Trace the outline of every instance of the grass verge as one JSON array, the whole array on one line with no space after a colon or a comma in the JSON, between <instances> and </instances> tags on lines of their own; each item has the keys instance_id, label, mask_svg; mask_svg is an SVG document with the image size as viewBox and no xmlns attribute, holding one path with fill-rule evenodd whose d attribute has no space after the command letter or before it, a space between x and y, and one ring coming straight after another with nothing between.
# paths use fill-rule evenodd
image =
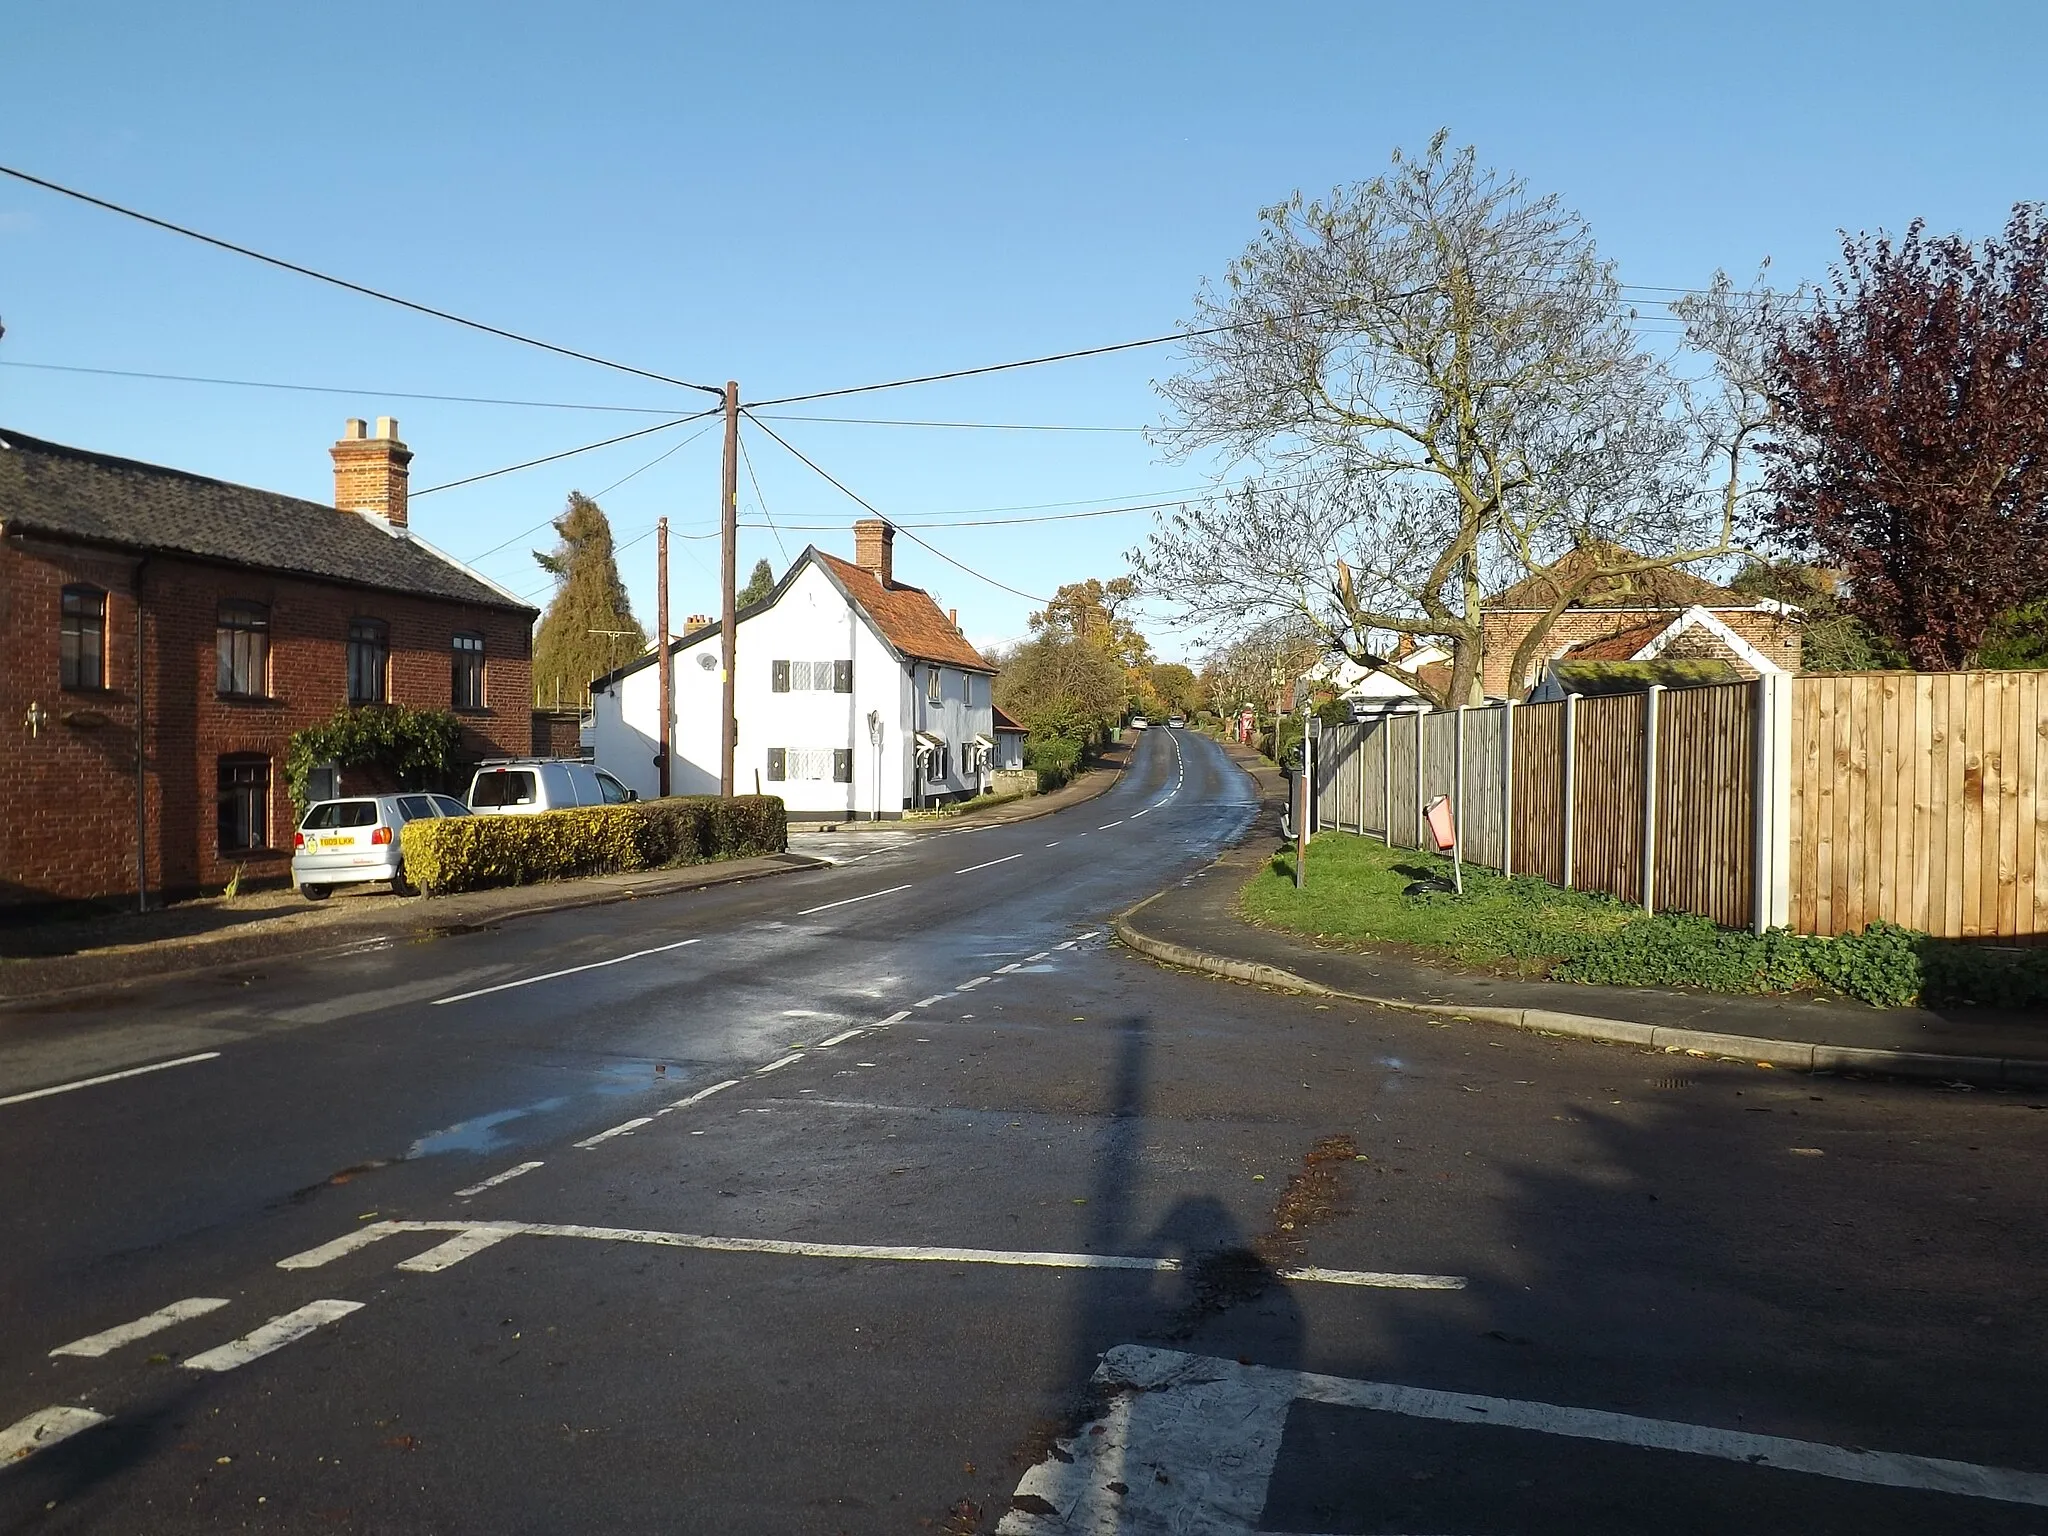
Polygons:
<instances>
[{"instance_id":1,"label":"grass verge","mask_svg":"<svg viewBox=\"0 0 2048 1536\"><path fill-rule=\"evenodd\" d=\"M1279 852L1240 895L1243 913L1255 923L1326 940L1399 943L1462 965L1510 968L1519 975L1601 984L1688 987L1728 993L1779 993L1827 988L1882 1007L1965 1003L2020 1009L2048 1007L2048 950L1988 947L1938 939L1890 924L1874 924L1858 933L1827 939L1775 929L1760 936L1679 912L1650 915L1603 895L1563 890L1531 877L1506 878L1467 866L1462 897L1451 890L1449 862L1432 854L1393 848L1353 835L1325 832L1313 841L1304 889L1293 888L1293 850Z\"/></svg>"}]
</instances>

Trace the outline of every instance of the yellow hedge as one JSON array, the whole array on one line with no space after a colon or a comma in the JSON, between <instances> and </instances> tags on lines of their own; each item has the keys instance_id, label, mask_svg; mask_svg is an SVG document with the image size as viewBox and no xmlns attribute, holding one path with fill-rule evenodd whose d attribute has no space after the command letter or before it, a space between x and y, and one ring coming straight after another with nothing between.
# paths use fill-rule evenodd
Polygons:
<instances>
[{"instance_id":1,"label":"yellow hedge","mask_svg":"<svg viewBox=\"0 0 2048 1536\"><path fill-rule=\"evenodd\" d=\"M751 795L728 801L707 797L681 797L525 815L480 815L408 822L400 835L405 876L425 894L441 894L589 875L671 867L703 861L780 852L787 848L786 812L779 797Z\"/></svg>"}]
</instances>

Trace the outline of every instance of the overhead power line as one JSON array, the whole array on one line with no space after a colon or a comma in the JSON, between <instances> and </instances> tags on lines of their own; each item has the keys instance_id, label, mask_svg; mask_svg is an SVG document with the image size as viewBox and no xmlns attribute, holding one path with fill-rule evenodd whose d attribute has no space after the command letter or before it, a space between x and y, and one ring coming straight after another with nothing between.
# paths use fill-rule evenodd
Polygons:
<instances>
[{"instance_id":1,"label":"overhead power line","mask_svg":"<svg viewBox=\"0 0 2048 1536\"><path fill-rule=\"evenodd\" d=\"M888 521L885 514L825 470L750 412L745 412L765 432L801 462L857 504L875 516ZM892 524L913 541L942 560L983 582L1036 603L1047 603L1048 599L1018 589L974 569L946 554L907 528Z\"/></svg>"},{"instance_id":2,"label":"overhead power line","mask_svg":"<svg viewBox=\"0 0 2048 1536\"><path fill-rule=\"evenodd\" d=\"M717 414L718 408L712 408L602 440L429 487L409 493L413 499L542 465L648 435Z\"/></svg>"},{"instance_id":3,"label":"overhead power line","mask_svg":"<svg viewBox=\"0 0 2048 1536\"><path fill-rule=\"evenodd\" d=\"M653 467L700 438L712 428L708 426L690 435L590 497L594 502ZM555 519L551 516L469 559L467 563L474 565L523 540L553 523Z\"/></svg>"},{"instance_id":4,"label":"overhead power line","mask_svg":"<svg viewBox=\"0 0 2048 1536\"><path fill-rule=\"evenodd\" d=\"M623 373L689 389L723 396L716 387L676 378L556 344L401 297L296 263L184 226L2 164L0 173L31 185L270 266L457 325Z\"/></svg>"},{"instance_id":5,"label":"overhead power line","mask_svg":"<svg viewBox=\"0 0 2048 1536\"><path fill-rule=\"evenodd\" d=\"M313 385L56 364L0 359L0 367L6 367L130 379L363 397L593 412L673 416L673 408L641 407L590 403L534 400Z\"/></svg>"},{"instance_id":6,"label":"overhead power line","mask_svg":"<svg viewBox=\"0 0 2048 1536\"><path fill-rule=\"evenodd\" d=\"M769 529L774 537L786 569L789 562L787 548L768 508L762 490L743 436L738 436L736 440L759 506Z\"/></svg>"}]
</instances>

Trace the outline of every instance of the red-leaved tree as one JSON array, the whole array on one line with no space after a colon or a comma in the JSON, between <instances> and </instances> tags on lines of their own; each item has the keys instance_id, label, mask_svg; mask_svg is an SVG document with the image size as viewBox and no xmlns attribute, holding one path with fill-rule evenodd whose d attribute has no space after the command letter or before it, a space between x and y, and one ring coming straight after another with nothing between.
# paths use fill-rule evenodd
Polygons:
<instances>
[{"instance_id":1,"label":"red-leaved tree","mask_svg":"<svg viewBox=\"0 0 2048 1536\"><path fill-rule=\"evenodd\" d=\"M1999 613L2048 592L2048 224L2041 204L2016 205L2004 235L1976 245L1957 236L1926 238L1917 220L1902 239L1844 236L1842 261L1810 310L1790 324L1770 360L1770 390L1779 412L1768 480L1775 526L1785 542L1847 576L1847 607L1926 671L1972 666L1987 631Z\"/></svg>"}]
</instances>

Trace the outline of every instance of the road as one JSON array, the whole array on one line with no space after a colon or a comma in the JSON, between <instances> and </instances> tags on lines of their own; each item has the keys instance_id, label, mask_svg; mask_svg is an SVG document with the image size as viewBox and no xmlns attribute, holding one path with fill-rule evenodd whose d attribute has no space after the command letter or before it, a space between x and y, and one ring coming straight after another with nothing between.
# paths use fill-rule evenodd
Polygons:
<instances>
[{"instance_id":1,"label":"road","mask_svg":"<svg viewBox=\"0 0 2048 1536\"><path fill-rule=\"evenodd\" d=\"M1055 816L990 830L817 837L835 868L246 972L163 983L57 1011L0 1012L0 1462L0 1531L725 1532L1215 1531L1374 1532L2040 1531L2048 1528L2048 1357L2040 1098L1817 1079L1333 1006L1152 968L1107 943L1108 915L1205 864L1251 823L1250 785L1206 739L1153 730L1109 794Z\"/></svg>"}]
</instances>

